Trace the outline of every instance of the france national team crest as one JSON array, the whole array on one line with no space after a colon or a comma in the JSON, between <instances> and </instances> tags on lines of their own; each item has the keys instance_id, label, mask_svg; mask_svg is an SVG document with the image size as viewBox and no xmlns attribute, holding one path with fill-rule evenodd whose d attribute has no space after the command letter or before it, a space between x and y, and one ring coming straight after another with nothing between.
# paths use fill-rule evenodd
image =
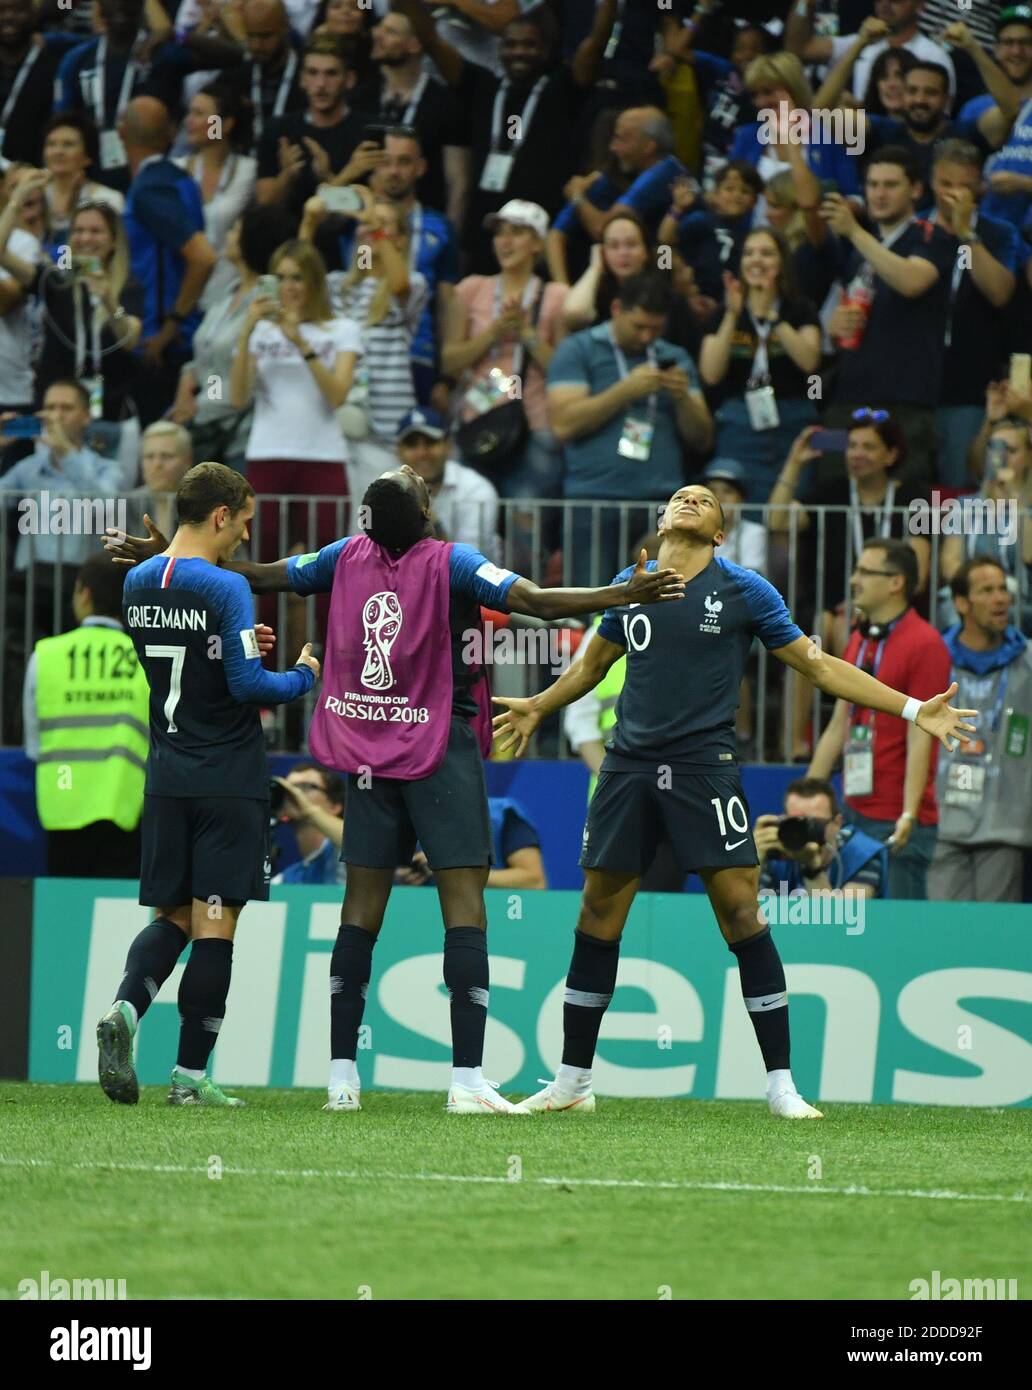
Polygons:
<instances>
[{"instance_id":1,"label":"france national team crest","mask_svg":"<svg viewBox=\"0 0 1032 1390\"><path fill-rule=\"evenodd\" d=\"M722 601L716 597L716 590L711 594L707 594L704 601L705 613L703 620L700 624L700 631L707 633L719 634L721 630L719 623L719 616L723 607Z\"/></svg>"},{"instance_id":2,"label":"france national team crest","mask_svg":"<svg viewBox=\"0 0 1032 1390\"><path fill-rule=\"evenodd\" d=\"M367 601L363 610L364 639L363 644L366 656L360 677L361 684L369 689L381 691L390 689L396 682L389 658L389 654L401 628L403 619L402 609L397 595L389 590L372 595Z\"/></svg>"}]
</instances>

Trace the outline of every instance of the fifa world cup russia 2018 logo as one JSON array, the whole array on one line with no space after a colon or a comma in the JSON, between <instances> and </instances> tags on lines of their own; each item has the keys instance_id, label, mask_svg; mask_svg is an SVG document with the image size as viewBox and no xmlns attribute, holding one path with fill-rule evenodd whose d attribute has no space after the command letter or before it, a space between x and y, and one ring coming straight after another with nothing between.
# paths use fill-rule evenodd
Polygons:
<instances>
[{"instance_id":1,"label":"fifa world cup russia 2018 logo","mask_svg":"<svg viewBox=\"0 0 1032 1390\"><path fill-rule=\"evenodd\" d=\"M363 643L366 656L360 678L361 684L370 689L380 691L390 689L396 680L388 657L402 625L403 617L401 606L396 593L385 591L373 595L367 601L363 610L364 639Z\"/></svg>"}]
</instances>

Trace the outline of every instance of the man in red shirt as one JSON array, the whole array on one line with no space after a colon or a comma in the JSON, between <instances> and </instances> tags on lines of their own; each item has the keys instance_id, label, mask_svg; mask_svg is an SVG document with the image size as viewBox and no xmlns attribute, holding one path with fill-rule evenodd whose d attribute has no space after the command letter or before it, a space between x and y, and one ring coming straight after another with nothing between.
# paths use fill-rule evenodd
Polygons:
<instances>
[{"instance_id":1,"label":"man in red shirt","mask_svg":"<svg viewBox=\"0 0 1032 1390\"><path fill-rule=\"evenodd\" d=\"M827 779L843 755L843 798L851 824L889 845L890 855L888 890L891 898L925 899L926 875L935 847L938 810L934 789L937 751L933 739L916 726L894 717L853 706L840 699L815 751L807 776ZM871 673L880 680L923 701L947 686L950 679L950 654L939 633L909 606L919 583L916 554L905 541L875 538L864 546L852 575L852 593L862 618L848 645L843 659Z\"/></svg>"}]
</instances>

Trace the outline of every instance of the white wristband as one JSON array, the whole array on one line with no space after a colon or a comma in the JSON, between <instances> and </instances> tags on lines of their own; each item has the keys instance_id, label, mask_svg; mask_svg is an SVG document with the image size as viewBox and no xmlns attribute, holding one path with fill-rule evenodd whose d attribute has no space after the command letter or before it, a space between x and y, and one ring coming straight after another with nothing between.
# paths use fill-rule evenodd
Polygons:
<instances>
[{"instance_id":1,"label":"white wristband","mask_svg":"<svg viewBox=\"0 0 1032 1390\"><path fill-rule=\"evenodd\" d=\"M909 696L901 713L901 717L911 722L915 722L923 702Z\"/></svg>"}]
</instances>

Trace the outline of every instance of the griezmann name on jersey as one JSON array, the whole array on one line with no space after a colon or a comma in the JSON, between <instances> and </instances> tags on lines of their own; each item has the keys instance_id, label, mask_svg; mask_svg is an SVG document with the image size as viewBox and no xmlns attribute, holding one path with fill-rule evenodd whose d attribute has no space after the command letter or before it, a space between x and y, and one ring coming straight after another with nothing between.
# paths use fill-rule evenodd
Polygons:
<instances>
[{"instance_id":1,"label":"griezmann name on jersey","mask_svg":"<svg viewBox=\"0 0 1032 1390\"><path fill-rule=\"evenodd\" d=\"M150 739L146 791L154 796L268 798L268 776L259 707L291 701L313 688L314 671L303 665L284 673L269 672L261 665L249 586L242 576L201 559L155 556L130 570L124 585L123 619L150 684Z\"/></svg>"},{"instance_id":2,"label":"griezmann name on jersey","mask_svg":"<svg viewBox=\"0 0 1032 1390\"><path fill-rule=\"evenodd\" d=\"M802 635L779 592L763 576L716 556L706 568L687 584L683 600L608 609L599 626L598 635L626 650L626 677L617 705L617 725L601 771L633 771L665 764L676 770L705 770L732 765L736 759L735 717L741 680L752 641L757 638L769 649L785 647ZM613 584L625 582L634 571L631 565L615 577ZM658 562L650 561L647 568L654 571Z\"/></svg>"}]
</instances>

